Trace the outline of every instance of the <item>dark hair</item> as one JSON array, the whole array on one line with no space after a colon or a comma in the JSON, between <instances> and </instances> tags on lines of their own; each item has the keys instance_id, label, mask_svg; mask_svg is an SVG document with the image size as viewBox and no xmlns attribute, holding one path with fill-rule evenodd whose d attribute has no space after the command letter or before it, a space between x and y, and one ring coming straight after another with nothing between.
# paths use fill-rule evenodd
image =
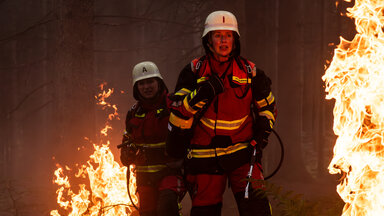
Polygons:
<instances>
[{"instance_id":1,"label":"dark hair","mask_svg":"<svg viewBox=\"0 0 384 216\"><path fill-rule=\"evenodd\" d=\"M163 80L157 77L153 77L158 81L159 87L158 92L156 96L154 97L156 97L164 92L164 89L168 94L168 89ZM140 95L137 85L138 82L137 81L133 87L133 94L134 98L138 101L144 100L144 98Z\"/></svg>"},{"instance_id":2,"label":"dark hair","mask_svg":"<svg viewBox=\"0 0 384 216\"><path fill-rule=\"evenodd\" d=\"M233 49L231 55L235 57L240 56L240 51L241 49L240 44L240 40L239 35L235 32L233 30L234 41L233 45ZM212 32L213 31L209 32L202 38L202 42L206 55L212 54L212 52L209 47L208 45L209 43L209 37L211 37Z\"/></svg>"}]
</instances>

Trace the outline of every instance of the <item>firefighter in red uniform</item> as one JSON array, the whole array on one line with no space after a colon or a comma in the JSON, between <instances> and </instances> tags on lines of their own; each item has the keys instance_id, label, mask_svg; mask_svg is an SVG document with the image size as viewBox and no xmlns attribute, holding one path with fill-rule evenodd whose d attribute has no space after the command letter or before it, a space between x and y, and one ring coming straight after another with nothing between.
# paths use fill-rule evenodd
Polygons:
<instances>
[{"instance_id":1,"label":"firefighter in red uniform","mask_svg":"<svg viewBox=\"0 0 384 216\"><path fill-rule=\"evenodd\" d=\"M221 215L222 197L228 180L235 197L240 215L245 216L267 216L271 215L270 205L267 197L260 194L264 187L262 183L263 177L261 163L261 151L266 145L275 120L276 113L274 97L271 92L271 81L262 70L256 68L255 64L240 56L240 37L235 16L231 13L226 11L215 11L207 17L202 38L202 42L206 52L205 56L195 59L183 69L179 75L174 94L169 97L172 101L170 106L171 112L168 128L169 134L166 147L168 154L174 157L185 157L187 187L192 199L191 216L217 216ZM252 182L251 186L247 187L248 182ZM246 178L252 173L251 178ZM257 153L253 158L253 152Z\"/></svg>"},{"instance_id":2,"label":"firefighter in red uniform","mask_svg":"<svg viewBox=\"0 0 384 216\"><path fill-rule=\"evenodd\" d=\"M120 158L122 163L128 167L132 164L135 164L137 191L139 196L139 212L141 216L179 216L179 203L183 195L183 187L180 169L170 168L168 165L175 162L165 154L165 142L168 131L167 126L170 113L166 105L167 92L169 92L157 67L153 62L146 61L138 64L133 68L133 96L137 101L128 112L126 119L126 129L123 138L123 145ZM130 195L136 191L129 191Z\"/></svg>"}]
</instances>

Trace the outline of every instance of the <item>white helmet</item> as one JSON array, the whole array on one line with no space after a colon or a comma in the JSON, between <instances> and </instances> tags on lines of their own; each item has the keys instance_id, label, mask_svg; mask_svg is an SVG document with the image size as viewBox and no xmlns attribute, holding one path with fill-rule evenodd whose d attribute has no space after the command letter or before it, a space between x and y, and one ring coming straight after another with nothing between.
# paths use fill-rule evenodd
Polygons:
<instances>
[{"instance_id":1,"label":"white helmet","mask_svg":"<svg viewBox=\"0 0 384 216\"><path fill-rule=\"evenodd\" d=\"M230 30L234 31L240 36L238 29L238 26L236 18L231 12L225 11L215 11L208 15L206 19L205 24L204 31L202 35L203 38L208 32L218 30Z\"/></svg>"},{"instance_id":2,"label":"white helmet","mask_svg":"<svg viewBox=\"0 0 384 216\"><path fill-rule=\"evenodd\" d=\"M133 82L133 86L134 86L136 82L144 79L156 77L163 79L160 73L158 68L153 62L149 61L143 61L145 62L138 63L138 64L134 66L132 73Z\"/></svg>"}]
</instances>

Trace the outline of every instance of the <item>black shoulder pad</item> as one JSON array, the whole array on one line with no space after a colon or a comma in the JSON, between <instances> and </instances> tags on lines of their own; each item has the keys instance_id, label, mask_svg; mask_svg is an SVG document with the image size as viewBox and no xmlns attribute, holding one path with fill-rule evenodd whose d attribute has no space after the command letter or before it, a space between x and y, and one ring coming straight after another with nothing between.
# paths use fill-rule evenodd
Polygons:
<instances>
[{"instance_id":1,"label":"black shoulder pad","mask_svg":"<svg viewBox=\"0 0 384 216\"><path fill-rule=\"evenodd\" d=\"M252 78L252 90L253 96L256 100L260 100L267 97L271 91L271 85L272 83L269 77L267 76L266 75L263 70L257 68L256 71L256 76Z\"/></svg>"}]
</instances>

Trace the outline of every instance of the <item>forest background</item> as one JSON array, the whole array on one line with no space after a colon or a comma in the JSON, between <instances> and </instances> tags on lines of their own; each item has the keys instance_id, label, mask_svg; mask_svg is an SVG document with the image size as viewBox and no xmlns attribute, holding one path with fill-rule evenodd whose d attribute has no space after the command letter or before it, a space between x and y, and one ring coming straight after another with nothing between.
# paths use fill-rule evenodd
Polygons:
<instances>
[{"instance_id":1,"label":"forest background","mask_svg":"<svg viewBox=\"0 0 384 216\"><path fill-rule=\"evenodd\" d=\"M275 185L279 185L285 190L304 195L305 200L340 200L335 191L338 176L333 176L328 173L327 167L332 157L332 150L336 138L333 133L333 101L325 100L324 84L321 78L340 36L350 40L355 33L353 21L345 16L346 8L351 7L352 3L330 0L185 0L181 1L167 0L0 0L0 158L0 215L48 215L50 210L57 208L55 191L57 187L52 183L53 175L57 163L73 167L86 161L92 152L92 146L83 137L98 141L99 129L105 124L105 112L96 106L95 96L100 92L99 85L107 82L106 88L115 88L112 103L117 105L121 120L112 121L111 148L118 162L118 152L116 145L120 144L126 111L133 105L131 70L139 61L150 60L157 64L169 89L173 91L179 71L193 59L203 54L200 38L206 16L214 10L227 10L233 12L238 19L241 38L241 53L269 75L272 81L272 89L277 101L278 115L275 128L284 143L285 151L284 163L278 173L268 181ZM281 153L277 138L273 135L264 157L265 174L271 173L277 166ZM228 215L236 215L235 204L230 193L226 193L224 212Z\"/></svg>"}]
</instances>

